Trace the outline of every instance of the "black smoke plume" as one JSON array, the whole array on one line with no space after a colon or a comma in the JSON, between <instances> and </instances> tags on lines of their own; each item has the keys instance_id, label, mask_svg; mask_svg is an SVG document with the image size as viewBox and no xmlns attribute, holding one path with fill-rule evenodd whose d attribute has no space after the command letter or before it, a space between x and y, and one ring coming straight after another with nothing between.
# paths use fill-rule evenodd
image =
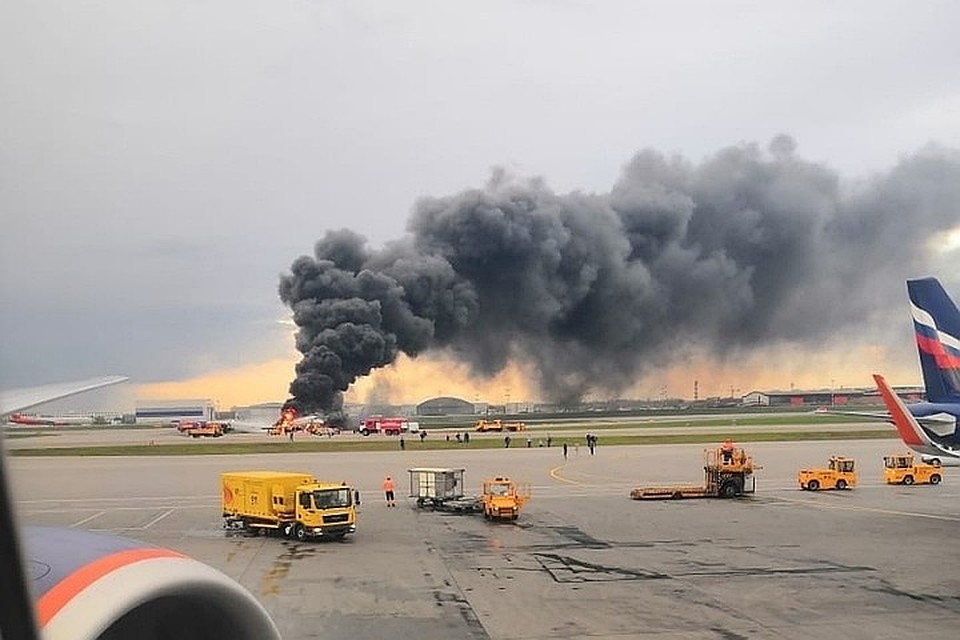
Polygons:
<instances>
[{"instance_id":1,"label":"black smoke plume","mask_svg":"<svg viewBox=\"0 0 960 640\"><path fill-rule=\"evenodd\" d=\"M901 160L891 171L856 184L843 184L834 171L796 156L793 139L780 135L765 150L753 144L727 148L699 164L646 149L632 159L608 194L554 193L540 180L517 180L498 170L484 187L441 198L425 198L416 203L405 237L376 250L352 230L329 232L316 245L314 257L299 257L280 283L280 297L292 309L298 332L295 345L303 355L290 388L293 401L306 411L339 409L342 394L356 379L393 362L400 351L414 357L428 349L447 349L481 376L495 374L514 358L534 365L544 395L558 401L572 401L594 388L624 389L652 367L665 365L681 349L694 345L717 356L785 341L809 345L854 326L892 301L878 294L876 282L896 279L900 296L903 277L925 273L931 235L960 225L960 153L932 147Z\"/></svg>"}]
</instances>

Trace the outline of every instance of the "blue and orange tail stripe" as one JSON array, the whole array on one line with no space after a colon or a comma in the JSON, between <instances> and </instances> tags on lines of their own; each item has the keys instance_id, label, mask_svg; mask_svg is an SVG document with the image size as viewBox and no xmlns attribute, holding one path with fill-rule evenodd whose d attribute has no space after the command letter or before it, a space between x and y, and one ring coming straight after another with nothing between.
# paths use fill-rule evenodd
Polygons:
<instances>
[{"instance_id":1,"label":"blue and orange tail stripe","mask_svg":"<svg viewBox=\"0 0 960 640\"><path fill-rule=\"evenodd\" d=\"M934 277L907 281L907 285L914 325L915 335L928 402L960 402L960 338L960 311L938 281Z\"/></svg>"}]
</instances>

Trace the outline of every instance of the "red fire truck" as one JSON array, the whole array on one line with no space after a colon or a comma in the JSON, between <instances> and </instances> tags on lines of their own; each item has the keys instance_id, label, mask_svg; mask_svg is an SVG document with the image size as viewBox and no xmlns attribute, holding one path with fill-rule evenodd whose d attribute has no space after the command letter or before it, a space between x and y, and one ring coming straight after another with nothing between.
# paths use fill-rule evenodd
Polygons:
<instances>
[{"instance_id":1,"label":"red fire truck","mask_svg":"<svg viewBox=\"0 0 960 640\"><path fill-rule=\"evenodd\" d=\"M376 433L380 433L386 435L399 435L402 433L417 431L419 427L417 423L411 423L404 417L388 417L374 416L363 420L360 427L360 432L364 437Z\"/></svg>"}]
</instances>

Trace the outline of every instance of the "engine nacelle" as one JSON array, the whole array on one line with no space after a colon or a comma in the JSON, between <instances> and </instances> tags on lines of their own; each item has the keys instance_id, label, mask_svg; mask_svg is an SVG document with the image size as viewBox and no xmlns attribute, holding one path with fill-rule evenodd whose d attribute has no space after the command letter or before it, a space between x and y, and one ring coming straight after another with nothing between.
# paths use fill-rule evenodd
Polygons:
<instances>
[{"instance_id":1,"label":"engine nacelle","mask_svg":"<svg viewBox=\"0 0 960 640\"><path fill-rule=\"evenodd\" d=\"M21 536L26 549L28 575L32 577L38 625L45 640L196 640L221 637L233 640L280 640L280 635L265 609L249 592L221 572L175 551L145 545L122 537L75 530L46 527L26 527Z\"/></svg>"}]
</instances>

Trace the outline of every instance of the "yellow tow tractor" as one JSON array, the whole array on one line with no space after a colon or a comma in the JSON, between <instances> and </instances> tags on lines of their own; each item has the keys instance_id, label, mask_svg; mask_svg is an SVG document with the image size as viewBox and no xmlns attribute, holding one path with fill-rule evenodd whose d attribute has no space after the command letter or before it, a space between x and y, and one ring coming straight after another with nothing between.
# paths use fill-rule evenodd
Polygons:
<instances>
[{"instance_id":1,"label":"yellow tow tractor","mask_svg":"<svg viewBox=\"0 0 960 640\"><path fill-rule=\"evenodd\" d=\"M902 484L906 485L921 484L930 484L937 485L942 481L942 470L940 466L915 461L914 455L908 453L884 456L884 479L887 484Z\"/></svg>"},{"instance_id":2,"label":"yellow tow tractor","mask_svg":"<svg viewBox=\"0 0 960 640\"><path fill-rule=\"evenodd\" d=\"M857 478L854 459L837 456L833 456L829 459L828 468L801 469L798 473L798 481L801 489L812 491L817 491L821 489L834 489L843 490L856 486Z\"/></svg>"},{"instance_id":3,"label":"yellow tow tractor","mask_svg":"<svg viewBox=\"0 0 960 640\"><path fill-rule=\"evenodd\" d=\"M519 516L520 511L530 497L529 487L522 489L515 482L504 476L498 476L484 481L483 486L482 500L484 517L488 519L505 519L516 520Z\"/></svg>"}]
</instances>

